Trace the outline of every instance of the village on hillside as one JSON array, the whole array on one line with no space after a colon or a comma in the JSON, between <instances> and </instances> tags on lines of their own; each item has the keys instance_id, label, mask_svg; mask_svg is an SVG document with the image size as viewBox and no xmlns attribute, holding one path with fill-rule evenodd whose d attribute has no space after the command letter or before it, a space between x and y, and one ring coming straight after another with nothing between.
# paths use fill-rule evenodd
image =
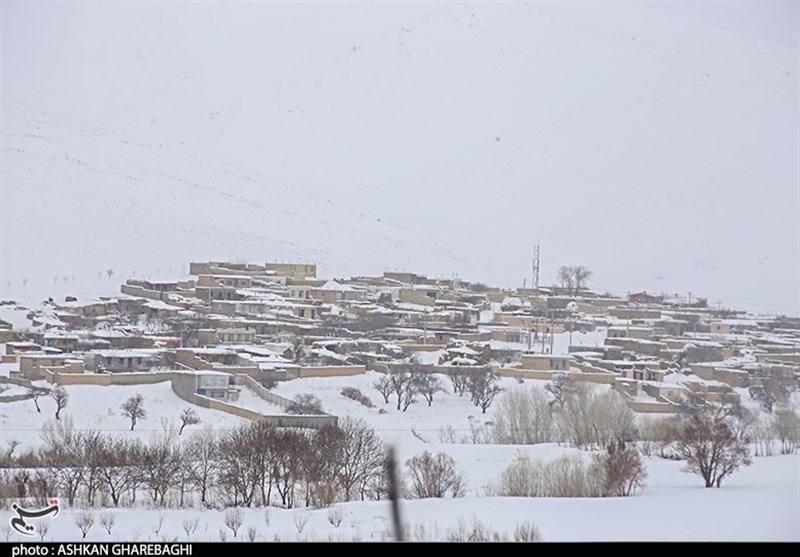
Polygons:
<instances>
[{"instance_id":1,"label":"village on hillside","mask_svg":"<svg viewBox=\"0 0 800 557\"><path fill-rule=\"evenodd\" d=\"M685 413L702 404L739 401L742 387L766 404L775 384L796 389L800 375L800 317L755 317L740 311L710 307L705 299L634 292L623 299L588 289L584 267L562 267L558 286L508 290L460 280L441 280L402 271L343 279L319 278L315 264L191 262L189 280L127 280L116 297L50 299L31 309L6 300L0 314L0 342L5 344L4 364L15 364L1 382L18 387L0 395L0 402L36 397L35 381L64 385L135 385L169 381L174 392L188 403L282 426L321 427L337 418L272 392L276 384L298 378L362 375L367 372L449 375L457 386L459 374L484 373L488 390L498 377L606 384L624 396L627 405L637 413ZM274 413L247 407L251 397L268 402ZM409 388L408 400L425 395L424 379Z\"/></svg>"}]
</instances>

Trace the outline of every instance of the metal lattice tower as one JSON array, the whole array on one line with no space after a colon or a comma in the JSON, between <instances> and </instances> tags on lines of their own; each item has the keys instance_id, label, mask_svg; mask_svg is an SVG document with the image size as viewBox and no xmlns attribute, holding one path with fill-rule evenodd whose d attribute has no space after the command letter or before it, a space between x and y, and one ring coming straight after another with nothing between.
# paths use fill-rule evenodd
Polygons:
<instances>
[{"instance_id":1,"label":"metal lattice tower","mask_svg":"<svg viewBox=\"0 0 800 557\"><path fill-rule=\"evenodd\" d=\"M532 263L532 288L538 290L539 284L540 257L540 246L538 242L534 248L534 251Z\"/></svg>"}]
</instances>

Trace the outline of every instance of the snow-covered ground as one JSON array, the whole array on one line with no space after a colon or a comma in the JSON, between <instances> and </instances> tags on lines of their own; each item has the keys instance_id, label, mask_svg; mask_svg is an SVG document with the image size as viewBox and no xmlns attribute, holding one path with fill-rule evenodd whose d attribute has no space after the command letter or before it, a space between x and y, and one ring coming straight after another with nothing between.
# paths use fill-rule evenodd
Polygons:
<instances>
[{"instance_id":1,"label":"snow-covered ground","mask_svg":"<svg viewBox=\"0 0 800 557\"><path fill-rule=\"evenodd\" d=\"M681 472L681 463L654 458L647 459L648 489L634 497L585 499L468 497L460 499L434 499L402 501L401 518L415 540L425 530L425 539L440 540L461 521L468 523L476 518L497 531L512 535L515 526L525 521L535 522L546 542L584 541L800 541L800 455L757 458L752 466L731 477L727 485L720 489L704 489L695 477ZM269 509L270 525L266 525L264 509L247 509L237 541L247 540L247 528L256 528L256 541L288 541L309 540L332 541L379 541L390 538L389 504L381 501L341 503L343 522L336 528L328 519L329 509ZM88 533L86 541L155 541L168 540L219 541L221 530L229 542L234 538L224 525L223 511L214 510L161 510L142 507L133 509L114 509L115 524L110 535L97 524L101 509L94 509L95 524ZM68 509L50 521L45 540L78 541L80 537L72 510ZM183 528L183 522L198 520L198 529L188 537ZM1 511L0 519L5 523L11 515L8 511ZM301 534L297 529L304 517L308 519Z\"/></svg>"},{"instance_id":2,"label":"snow-covered ground","mask_svg":"<svg viewBox=\"0 0 800 557\"><path fill-rule=\"evenodd\" d=\"M753 465L734 474L722 489L704 489L699 477L682 472L683 463L655 458L646 459L648 474L646 489L629 498L583 499L534 499L486 497L486 489L521 450L534 459L549 460L577 450L553 444L518 446L469 443L473 426L491 421L494 405L484 415L464 397L451 394L446 378L447 392L438 394L431 408L422 400L402 413L391 401L387 405L372 384L380 375L372 371L355 377L307 378L280 383L275 391L290 398L307 392L320 397L324 410L339 416L357 416L368 421L382 439L395 445L400 463L425 450L443 451L452 456L468 482L464 499L403 501L403 521L409 525L411 534L429 539L445 539L447 530L475 518L498 531L512 535L514 526L527 520L537 523L546 541L692 540L711 541L800 541L800 455L755 458ZM186 404L173 393L168 382L142 386L67 386L71 399L63 415L72 417L77 429L96 429L146 439L163 429L165 421L176 420ZM378 541L389 537L389 504L375 501L340 503L344 518L339 528L330 523L327 510L270 508L270 525L265 524L263 509L248 509L237 540L247 539L247 528L255 528L257 540L283 540ZM196 541L220 540L220 529L226 533L222 511L196 508L180 510L151 508L145 503L136 508L112 509L117 521L110 536L96 523L87 537L89 541L187 539L182 522L198 518L198 529L189 537ZM30 400L0 405L0 437L3 443L17 438L25 449L39 444L39 428L53 416L52 400L41 398L41 415ZM46 539L71 541L81 539L71 510L67 509L50 521ZM120 404L134 393L142 393L149 416L131 433L129 421L120 414ZM204 424L223 430L244 421L217 411L194 407ZM237 404L263 411L275 408L245 389ZM342 387L357 387L374 402L373 409L340 395ZM464 443L442 443L438 431L449 426ZM506 390L520 386L515 379L503 379L501 384ZM297 526L307 515L309 521L300 533ZM0 521L7 521L10 515L6 509L0 513ZM526 379L525 386L544 383ZM92 509L97 520L102 509Z\"/></svg>"},{"instance_id":3,"label":"snow-covered ground","mask_svg":"<svg viewBox=\"0 0 800 557\"><path fill-rule=\"evenodd\" d=\"M71 418L76 430L98 430L117 435L124 435L146 440L155 433L163 431L165 426L180 425L180 413L185 408L191 406L202 420L200 426L189 426L187 432L208 423L217 429L226 429L247 421L229 414L189 404L181 399L171 390L171 384L167 381L148 385L122 386L71 385L66 387L69 397L68 405L61 413L61 419ZM54 420L55 404L49 397L41 397L38 402L42 413L37 413L33 399L0 404L0 440L3 445L15 438L20 442L19 450L35 447L40 443L40 429L47 420ZM147 416L138 422L134 431L130 432L130 420L122 415L121 404L136 393L144 396L144 406Z\"/></svg>"}]
</instances>

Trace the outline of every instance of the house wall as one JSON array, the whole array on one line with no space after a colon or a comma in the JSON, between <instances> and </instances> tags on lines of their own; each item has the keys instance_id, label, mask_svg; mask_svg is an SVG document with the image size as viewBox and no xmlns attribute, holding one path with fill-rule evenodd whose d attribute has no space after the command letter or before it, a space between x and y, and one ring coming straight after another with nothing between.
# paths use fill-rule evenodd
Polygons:
<instances>
[{"instance_id":1,"label":"house wall","mask_svg":"<svg viewBox=\"0 0 800 557\"><path fill-rule=\"evenodd\" d=\"M660 319L662 315L660 310L651 309L629 308L610 308L608 311L611 316L623 319Z\"/></svg>"},{"instance_id":2,"label":"house wall","mask_svg":"<svg viewBox=\"0 0 800 557\"><path fill-rule=\"evenodd\" d=\"M536 355L522 354L521 359L522 367L528 369L542 370L559 371L567 371L571 362L572 361L564 358L552 358L546 355L542 357Z\"/></svg>"},{"instance_id":3,"label":"house wall","mask_svg":"<svg viewBox=\"0 0 800 557\"><path fill-rule=\"evenodd\" d=\"M672 404L654 401L652 402L648 401L626 400L627 406L632 410L639 413L670 413L675 411Z\"/></svg>"},{"instance_id":4,"label":"house wall","mask_svg":"<svg viewBox=\"0 0 800 557\"><path fill-rule=\"evenodd\" d=\"M401 288L399 294L399 301L406 303L412 303L420 305L427 305L431 306L435 305L436 296L438 295L438 291L434 289L429 289ZM434 293L434 297L428 296L428 292Z\"/></svg>"},{"instance_id":5,"label":"house wall","mask_svg":"<svg viewBox=\"0 0 800 557\"><path fill-rule=\"evenodd\" d=\"M290 278L296 279L311 278L316 278L317 268L316 264L300 264L278 263L265 263L265 269L273 271L278 275L284 276Z\"/></svg>"},{"instance_id":6,"label":"house wall","mask_svg":"<svg viewBox=\"0 0 800 557\"><path fill-rule=\"evenodd\" d=\"M164 292L160 292L153 290L149 290L139 286L126 284L122 284L120 289L123 294L155 300L162 300L167 298L168 294Z\"/></svg>"},{"instance_id":7,"label":"house wall","mask_svg":"<svg viewBox=\"0 0 800 557\"><path fill-rule=\"evenodd\" d=\"M357 365L355 366L325 366L303 367L299 368L298 376L302 378L305 377L327 377L348 376L361 375L366 373L366 367L361 365Z\"/></svg>"}]
</instances>

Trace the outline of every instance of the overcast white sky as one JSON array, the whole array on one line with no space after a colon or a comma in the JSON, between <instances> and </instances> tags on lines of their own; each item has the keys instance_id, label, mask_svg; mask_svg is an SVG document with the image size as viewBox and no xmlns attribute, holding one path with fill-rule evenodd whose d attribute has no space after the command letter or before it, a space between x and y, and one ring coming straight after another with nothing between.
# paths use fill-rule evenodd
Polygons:
<instances>
[{"instance_id":1,"label":"overcast white sky","mask_svg":"<svg viewBox=\"0 0 800 557\"><path fill-rule=\"evenodd\" d=\"M179 274L191 258L314 260L326 276L378 273L391 268L519 286L529 277L532 245L542 242L542 283L552 283L561 264L585 264L595 272L591 285L619 293L635 290L688 292L752 309L797 313L800 306L800 134L797 2L429 3L101 3L2 2L1 6L0 289L13 296L63 276L91 277L110 267L120 276Z\"/></svg>"}]
</instances>

